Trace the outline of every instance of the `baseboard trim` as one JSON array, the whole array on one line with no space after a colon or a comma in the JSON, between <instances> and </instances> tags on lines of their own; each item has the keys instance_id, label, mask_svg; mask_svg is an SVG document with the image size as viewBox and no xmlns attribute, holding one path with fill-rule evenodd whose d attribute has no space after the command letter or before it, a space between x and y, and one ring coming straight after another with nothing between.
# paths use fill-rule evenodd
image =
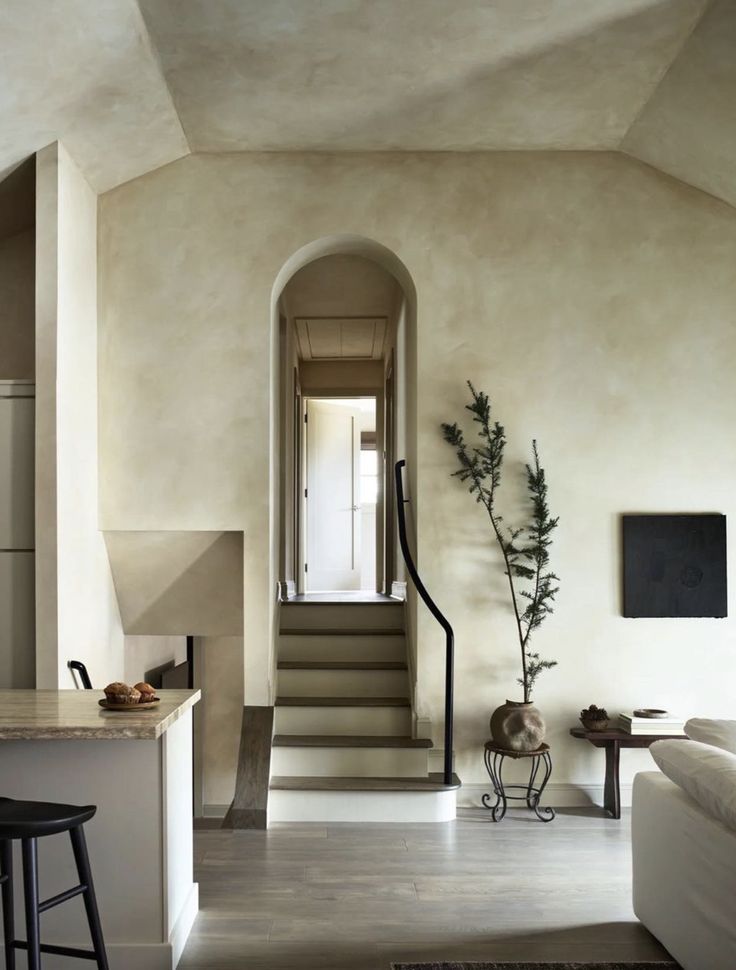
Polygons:
<instances>
[{"instance_id":1,"label":"baseboard trim","mask_svg":"<svg viewBox=\"0 0 736 970\"><path fill-rule=\"evenodd\" d=\"M208 804L204 804L202 818L206 819L209 818L220 819L225 817L230 807L230 803L225 804L212 803Z\"/></svg>"},{"instance_id":2,"label":"baseboard trim","mask_svg":"<svg viewBox=\"0 0 736 970\"><path fill-rule=\"evenodd\" d=\"M191 931L199 909L199 888L198 883L193 883L186 900L179 914L170 936L172 967L176 967L178 964Z\"/></svg>"},{"instance_id":3,"label":"baseboard trim","mask_svg":"<svg viewBox=\"0 0 736 970\"><path fill-rule=\"evenodd\" d=\"M176 964L171 944L119 944L106 942L106 949L110 970L129 970L134 967L138 970L175 970ZM89 948L89 941L85 940L74 944L84 949Z\"/></svg>"},{"instance_id":4,"label":"baseboard trim","mask_svg":"<svg viewBox=\"0 0 736 970\"><path fill-rule=\"evenodd\" d=\"M285 602L297 595L296 583L292 580L278 581L279 595L281 602Z\"/></svg>"},{"instance_id":5,"label":"baseboard trim","mask_svg":"<svg viewBox=\"0 0 736 970\"><path fill-rule=\"evenodd\" d=\"M542 803L554 807L564 808L597 806L602 808L604 785L578 785L570 783L550 782L547 786L543 796ZM458 792L458 808L483 807L481 799L483 794L491 793L490 781L485 784L464 784ZM621 807L631 807L632 785L621 785Z\"/></svg>"},{"instance_id":6,"label":"baseboard trim","mask_svg":"<svg viewBox=\"0 0 736 970\"><path fill-rule=\"evenodd\" d=\"M398 600L405 601L407 598L407 582L401 582L393 581L391 587L391 597Z\"/></svg>"},{"instance_id":7,"label":"baseboard trim","mask_svg":"<svg viewBox=\"0 0 736 970\"><path fill-rule=\"evenodd\" d=\"M602 807L603 803L603 785L580 785L550 782L547 787L545 801L554 807L583 807L592 805ZM481 796L490 791L490 782L483 784L472 784L464 783L458 793L458 807L482 807ZM203 818L223 819L230 806L225 804L204 804ZM434 750L429 752L430 760L429 771L440 771L443 763L441 750ZM623 807L631 807L632 785L621 785L621 803ZM416 737L427 737L423 732Z\"/></svg>"},{"instance_id":8,"label":"baseboard trim","mask_svg":"<svg viewBox=\"0 0 736 970\"><path fill-rule=\"evenodd\" d=\"M432 739L432 723L430 718L426 717L422 717L417 715L414 721L414 738ZM432 764L434 749L431 749L429 753L430 764ZM442 768L430 767L428 771L439 770ZM440 759L440 766L442 763L442 759Z\"/></svg>"}]
</instances>

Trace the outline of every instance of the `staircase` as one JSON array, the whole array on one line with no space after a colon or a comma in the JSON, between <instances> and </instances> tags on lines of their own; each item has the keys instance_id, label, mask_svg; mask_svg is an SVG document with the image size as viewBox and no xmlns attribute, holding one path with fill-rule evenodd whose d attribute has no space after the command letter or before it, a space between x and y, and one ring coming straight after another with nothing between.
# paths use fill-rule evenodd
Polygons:
<instances>
[{"instance_id":1,"label":"staircase","mask_svg":"<svg viewBox=\"0 0 736 970\"><path fill-rule=\"evenodd\" d=\"M445 786L441 775L428 773L428 754L432 741L412 737L412 720L402 603L387 597L373 601L339 602L302 600L282 605L278 660L278 679L269 799L269 821L442 821L454 818L457 779Z\"/></svg>"}]
</instances>

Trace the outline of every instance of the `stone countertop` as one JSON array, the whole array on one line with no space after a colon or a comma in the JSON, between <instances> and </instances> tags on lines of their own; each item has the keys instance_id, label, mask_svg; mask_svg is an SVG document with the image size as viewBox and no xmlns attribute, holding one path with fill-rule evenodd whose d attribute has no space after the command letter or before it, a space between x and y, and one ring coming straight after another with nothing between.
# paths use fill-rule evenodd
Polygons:
<instances>
[{"instance_id":1,"label":"stone countertop","mask_svg":"<svg viewBox=\"0 0 736 970\"><path fill-rule=\"evenodd\" d=\"M131 712L106 711L97 703L105 697L101 690L0 690L0 740L154 740L162 736L169 727L200 700L200 690L163 690L156 692L162 701L157 707Z\"/></svg>"}]
</instances>

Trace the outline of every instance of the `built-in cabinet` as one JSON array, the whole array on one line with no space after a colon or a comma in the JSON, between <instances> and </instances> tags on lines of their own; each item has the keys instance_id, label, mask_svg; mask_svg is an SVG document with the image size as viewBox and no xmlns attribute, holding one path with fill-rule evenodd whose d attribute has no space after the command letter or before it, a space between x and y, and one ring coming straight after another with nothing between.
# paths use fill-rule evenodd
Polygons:
<instances>
[{"instance_id":1,"label":"built-in cabinet","mask_svg":"<svg viewBox=\"0 0 736 970\"><path fill-rule=\"evenodd\" d=\"M35 385L28 381L0 380L0 688L27 688L35 686L35 600L34 469Z\"/></svg>"},{"instance_id":2,"label":"built-in cabinet","mask_svg":"<svg viewBox=\"0 0 736 970\"><path fill-rule=\"evenodd\" d=\"M35 208L36 174L35 157L30 157L0 181L0 688L34 688L36 683L35 614L35 499L34 476L35 454Z\"/></svg>"}]
</instances>

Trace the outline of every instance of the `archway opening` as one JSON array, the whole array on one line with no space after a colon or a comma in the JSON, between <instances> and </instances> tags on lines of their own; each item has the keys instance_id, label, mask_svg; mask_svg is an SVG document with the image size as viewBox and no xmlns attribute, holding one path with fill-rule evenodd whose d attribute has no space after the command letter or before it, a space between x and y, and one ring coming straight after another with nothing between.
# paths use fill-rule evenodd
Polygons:
<instances>
[{"instance_id":1,"label":"archway opening","mask_svg":"<svg viewBox=\"0 0 736 970\"><path fill-rule=\"evenodd\" d=\"M397 550L392 472L394 460L406 456L414 473L416 352L415 347L416 297L410 274L396 255L376 241L343 234L319 240L302 248L287 261L275 281L272 298L274 372L272 450L278 459L275 480L274 558L282 600L303 594L336 593L361 597L380 595L405 596L403 565Z\"/></svg>"}]
</instances>

